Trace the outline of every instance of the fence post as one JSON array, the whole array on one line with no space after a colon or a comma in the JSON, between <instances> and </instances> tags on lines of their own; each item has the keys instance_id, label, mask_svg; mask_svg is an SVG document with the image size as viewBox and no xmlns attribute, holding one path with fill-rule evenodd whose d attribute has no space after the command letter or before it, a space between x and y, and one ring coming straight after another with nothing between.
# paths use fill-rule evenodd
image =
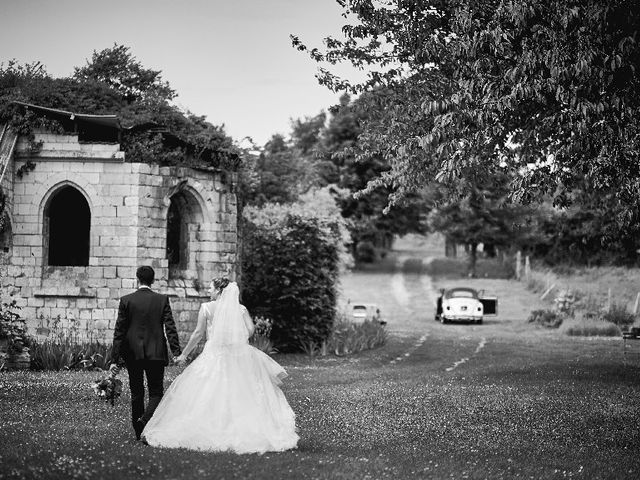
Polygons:
<instances>
[{"instance_id":1,"label":"fence post","mask_svg":"<svg viewBox=\"0 0 640 480\"><path fill-rule=\"evenodd\" d=\"M606 312L610 312L611 310L611 289L609 286L607 296Z\"/></svg>"},{"instance_id":2,"label":"fence post","mask_svg":"<svg viewBox=\"0 0 640 480\"><path fill-rule=\"evenodd\" d=\"M542 300L555 288L555 284L552 284L552 285L546 288L545 292L541 295L540 299Z\"/></svg>"},{"instance_id":3,"label":"fence post","mask_svg":"<svg viewBox=\"0 0 640 480\"><path fill-rule=\"evenodd\" d=\"M521 279L521 251L518 251L516 254L516 279L519 280Z\"/></svg>"},{"instance_id":4,"label":"fence post","mask_svg":"<svg viewBox=\"0 0 640 480\"><path fill-rule=\"evenodd\" d=\"M529 255L526 255L525 260L525 277L528 281L529 280L531 271L530 266L530 259Z\"/></svg>"}]
</instances>

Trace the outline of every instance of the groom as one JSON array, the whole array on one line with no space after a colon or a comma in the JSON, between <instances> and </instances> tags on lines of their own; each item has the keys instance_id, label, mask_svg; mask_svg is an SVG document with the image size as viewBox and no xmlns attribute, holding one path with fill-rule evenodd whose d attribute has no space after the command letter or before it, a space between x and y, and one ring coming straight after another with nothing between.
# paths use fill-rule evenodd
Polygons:
<instances>
[{"instance_id":1,"label":"groom","mask_svg":"<svg viewBox=\"0 0 640 480\"><path fill-rule=\"evenodd\" d=\"M155 272L150 266L142 266L137 269L138 289L133 293L123 296L120 300L117 321L115 325L110 370L117 372L119 364L123 359L128 371L132 406L132 421L137 440L139 440L144 426L152 416L163 395L164 368L169 362L167 347L167 339L174 356L178 356L181 352L179 340L168 297L151 291L151 286L154 282ZM146 375L149 394L149 400L146 410L144 403L144 375Z\"/></svg>"}]
</instances>

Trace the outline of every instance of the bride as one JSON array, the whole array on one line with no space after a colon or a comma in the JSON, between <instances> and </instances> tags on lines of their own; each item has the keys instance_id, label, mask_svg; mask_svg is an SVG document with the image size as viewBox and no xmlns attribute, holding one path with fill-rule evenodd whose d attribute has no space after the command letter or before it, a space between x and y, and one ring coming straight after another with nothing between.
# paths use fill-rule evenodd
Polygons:
<instances>
[{"instance_id":1,"label":"bride","mask_svg":"<svg viewBox=\"0 0 640 480\"><path fill-rule=\"evenodd\" d=\"M286 373L280 365L263 352L248 344L248 340L254 329L253 323L245 307L240 304L238 285L225 278L217 278L211 284L210 293L213 301L201 305L197 325L186 347L176 361L184 362L206 332L207 339L202 352L171 384L154 414L143 430L142 436L148 444L154 446L212 451L233 451L239 453L260 453L295 448L299 437L296 432L295 416L279 386Z\"/></svg>"}]
</instances>

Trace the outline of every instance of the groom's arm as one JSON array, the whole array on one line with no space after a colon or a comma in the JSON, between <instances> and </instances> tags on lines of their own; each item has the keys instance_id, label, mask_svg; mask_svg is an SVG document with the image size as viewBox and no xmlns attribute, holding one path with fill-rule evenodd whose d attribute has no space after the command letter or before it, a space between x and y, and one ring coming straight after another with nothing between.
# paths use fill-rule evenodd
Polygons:
<instances>
[{"instance_id":1,"label":"groom's arm","mask_svg":"<svg viewBox=\"0 0 640 480\"><path fill-rule=\"evenodd\" d=\"M112 349L110 363L119 365L123 362L122 347L126 339L126 335L129 325L127 311L127 306L124 301L120 299L116 324L114 330Z\"/></svg>"},{"instance_id":2,"label":"groom's arm","mask_svg":"<svg viewBox=\"0 0 640 480\"><path fill-rule=\"evenodd\" d=\"M163 309L162 318L165 328L165 332L172 354L176 357L181 354L181 350L179 342L179 338L176 327L173 317L170 305L169 298L165 296L165 304Z\"/></svg>"}]
</instances>

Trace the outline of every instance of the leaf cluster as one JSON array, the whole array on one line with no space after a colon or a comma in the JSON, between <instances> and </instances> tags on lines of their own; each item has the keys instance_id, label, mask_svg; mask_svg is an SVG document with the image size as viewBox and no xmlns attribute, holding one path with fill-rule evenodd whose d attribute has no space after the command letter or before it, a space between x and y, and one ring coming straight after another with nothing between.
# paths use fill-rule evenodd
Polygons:
<instances>
[{"instance_id":1,"label":"leaf cluster","mask_svg":"<svg viewBox=\"0 0 640 480\"><path fill-rule=\"evenodd\" d=\"M0 306L0 339L6 339L8 343L7 350L9 354L20 353L25 349L27 341L26 338L26 326L24 318L19 313L20 308L14 299L9 302L3 302Z\"/></svg>"},{"instance_id":2,"label":"leaf cluster","mask_svg":"<svg viewBox=\"0 0 640 480\"><path fill-rule=\"evenodd\" d=\"M244 303L253 314L273 319L271 339L280 351L297 351L306 341L320 343L330 335L336 311L336 287L339 271L340 251L338 218L331 220L304 209L281 205L270 204L263 208L247 208L244 212L243 270L244 286L243 293Z\"/></svg>"},{"instance_id":3,"label":"leaf cluster","mask_svg":"<svg viewBox=\"0 0 640 480\"><path fill-rule=\"evenodd\" d=\"M76 68L71 77L53 78L47 73L43 65L36 63L22 65L12 61L0 66L0 123L7 123L20 135L33 138L32 132L39 128L60 132L64 129L60 124L12 102L19 101L56 109L87 114L117 114L123 128L121 145L129 161L192 166L200 166L236 170L239 163L239 154L231 138L225 134L223 127L210 124L205 117L181 110L172 103L177 94L162 77L161 71L145 68L131 53L129 47L116 44L112 47L94 53L85 66Z\"/></svg>"},{"instance_id":4,"label":"leaf cluster","mask_svg":"<svg viewBox=\"0 0 640 480\"><path fill-rule=\"evenodd\" d=\"M339 104L332 108L329 116L324 112L314 116L293 120L290 138L275 134L257 155L247 155L241 172L243 195L248 205L263 205L267 202L291 203L323 187L328 188L337 202L350 234L353 254L357 254L357 245L361 242L367 242L379 249L388 248L394 235L425 230L425 226L420 217L426 207L419 194L407 196L403 205L399 204L385 210L392 188L381 186L361 196L354 195L380 174L389 170L389 166L381 156L373 155L364 159L357 160L352 150L362 132L361 121L368 114L347 95L342 95Z\"/></svg>"},{"instance_id":5,"label":"leaf cluster","mask_svg":"<svg viewBox=\"0 0 640 480\"><path fill-rule=\"evenodd\" d=\"M361 94L361 102L368 113L357 146L357 158L379 155L392 167L368 183L366 192L383 185L394 187L389 199L393 203L435 181L448 185L453 193L468 194L477 179L485 178L498 166L513 173L510 193L517 201L529 201L550 195L556 205L564 206L577 201L575 191L583 189L615 197L626 212L619 218L621 229L638 222L640 177L639 88L640 49L637 39L640 10L633 0L568 0L395 1L341 0L345 16L354 20L343 28L344 39L327 38L323 52L308 49L297 36L292 39L294 47L309 52L313 59L331 64L345 62L370 70L368 80L357 84L338 78L325 68L319 71L320 82L335 90L349 90Z\"/></svg>"}]
</instances>

